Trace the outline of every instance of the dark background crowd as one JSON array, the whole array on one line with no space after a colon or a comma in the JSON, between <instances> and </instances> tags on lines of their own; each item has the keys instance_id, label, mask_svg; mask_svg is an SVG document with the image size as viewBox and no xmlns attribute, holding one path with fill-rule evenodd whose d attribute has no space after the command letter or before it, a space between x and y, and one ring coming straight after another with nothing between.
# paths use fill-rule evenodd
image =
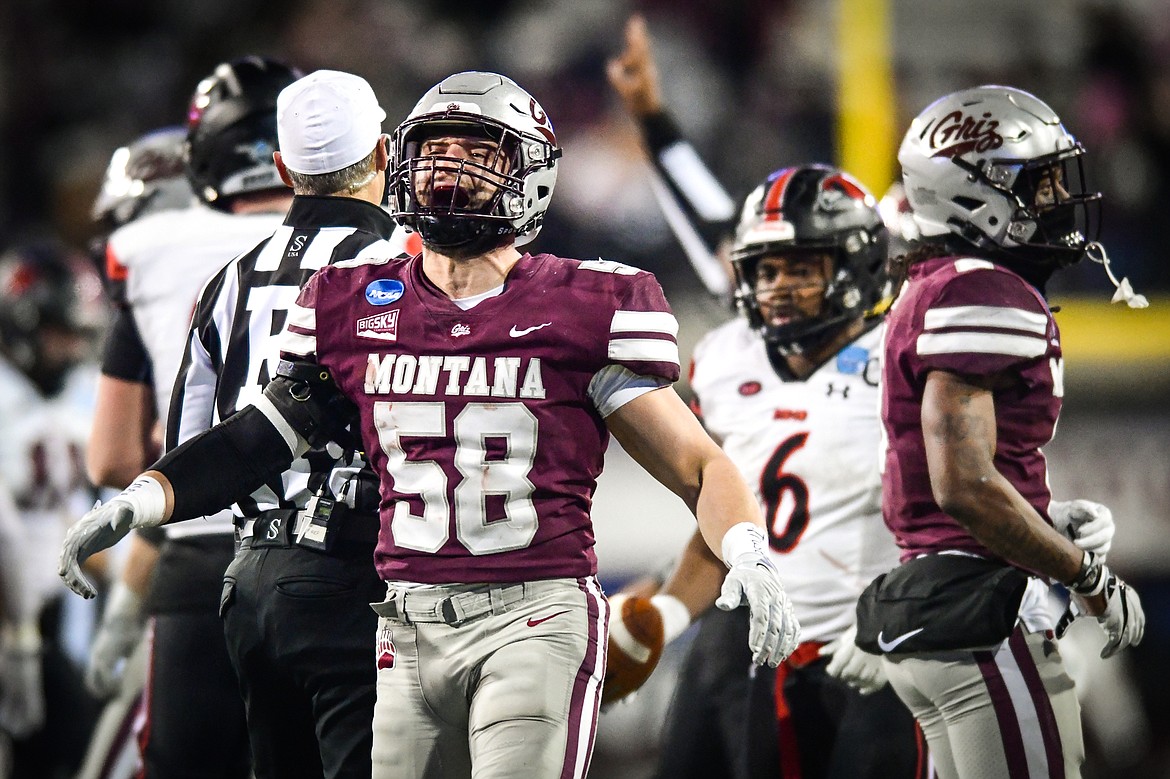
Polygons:
<instances>
[{"instance_id":1,"label":"dark background crowd","mask_svg":"<svg viewBox=\"0 0 1170 779\"><path fill-rule=\"evenodd\" d=\"M460 68L494 70L510 75L540 99L566 152L548 221L534 250L623 261L656 272L682 321L684 351L706 329L730 315L724 305L703 293L652 198L637 131L606 82L605 62L622 48L624 22L633 10L647 15L670 109L732 195L740 198L769 170L799 161L836 161L838 17L858 0L447 0L8 0L0 4L0 249L24 240L54 238L83 249L96 232L89 213L112 151L149 129L183 123L191 89L219 62L252 52L281 58L307 71L325 67L357 72L373 84L393 128L429 86ZM1123 323L1077 371L1077 343L1069 343L1068 410L1052 450L1055 491L1065 486L1112 505L1119 524L1116 564L1146 597L1151 628L1117 681L1096 682L1089 695L1129 702L1132 710L1112 714L1090 704L1091 776L1170 777L1170 751L1156 734L1170 731L1170 508L1170 417L1159 402L1170 389L1170 316L1157 308L1170 302L1170 218L1170 5L1163 0L973 0L960 4L924 0L859 0L888 13L898 136L921 107L945 92L981 83L1002 82L1035 92L1061 112L1066 124L1088 149L1091 181L1107 194L1103 238L1120 272L1154 303L1132 344ZM1106 303L1112 288L1100 267L1084 262L1054 283L1054 294ZM603 572L616 581L677 551L648 541L607 567L603 517L598 519ZM630 744L630 734L599 742L597 770L653 748L654 727L641 728L642 748ZM651 688L641 705L660 717Z\"/></svg>"},{"instance_id":2,"label":"dark background crowd","mask_svg":"<svg viewBox=\"0 0 1170 779\"><path fill-rule=\"evenodd\" d=\"M640 179L635 138L604 78L604 61L620 49L622 25L631 9L645 12L657 44L666 95L685 128L733 194L744 195L764 170L788 161L834 159L836 16L848 3L801 0L640 0L486 0L451 2L416 0L211 0L189 3L172 0L11 0L0 7L0 243L47 230L79 243L93 230L87 212L112 149L148 129L182 122L190 90L217 62L250 52L282 57L306 70L328 67L357 71L373 84L393 125L425 89L456 68L495 69L513 76L543 101L567 150L560 188L543 241L565 254L603 254L658 270L670 270L677 253ZM928 0L887 0L899 130L933 97L961 86L1007 82L1045 96L1089 149L1094 175L1109 196L1106 225L1110 250L1137 288L1170 290L1170 265L1161 259L1170 229L1160 210L1170 197L1170 9L1159 0L1019 2L988 0L946 5ZM1074 273L1073 285L1104 287L1104 276L1088 268Z\"/></svg>"}]
</instances>

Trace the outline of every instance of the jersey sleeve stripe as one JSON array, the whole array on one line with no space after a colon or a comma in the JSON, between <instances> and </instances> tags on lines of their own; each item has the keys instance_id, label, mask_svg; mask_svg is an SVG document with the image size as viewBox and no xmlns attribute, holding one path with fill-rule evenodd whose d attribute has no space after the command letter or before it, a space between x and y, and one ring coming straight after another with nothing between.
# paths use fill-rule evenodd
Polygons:
<instances>
[{"instance_id":1,"label":"jersey sleeve stripe","mask_svg":"<svg viewBox=\"0 0 1170 779\"><path fill-rule=\"evenodd\" d=\"M279 348L281 352L306 357L316 353L317 344L315 335L305 335L287 329L280 334Z\"/></svg>"},{"instance_id":2,"label":"jersey sleeve stripe","mask_svg":"<svg viewBox=\"0 0 1170 779\"><path fill-rule=\"evenodd\" d=\"M652 311L629 311L617 310L613 315L610 328L610 333L641 332L663 333L672 336L677 336L679 326L676 318L671 313Z\"/></svg>"},{"instance_id":3,"label":"jersey sleeve stripe","mask_svg":"<svg viewBox=\"0 0 1170 779\"><path fill-rule=\"evenodd\" d=\"M669 340L630 338L628 339L611 339L608 346L608 356L611 360L620 361L639 361L671 363L679 366L679 353L677 343Z\"/></svg>"},{"instance_id":4,"label":"jersey sleeve stripe","mask_svg":"<svg viewBox=\"0 0 1170 779\"><path fill-rule=\"evenodd\" d=\"M926 311L924 317L924 330L934 330L953 327L994 328L1016 330L1043 335L1047 333L1048 319L1044 314L1011 307L979 306L936 307Z\"/></svg>"},{"instance_id":5,"label":"jersey sleeve stripe","mask_svg":"<svg viewBox=\"0 0 1170 779\"><path fill-rule=\"evenodd\" d=\"M920 356L942 354L981 353L1031 358L1043 355L1047 349L1046 338L998 333L974 332L954 332L952 333L927 333L919 336L917 342L917 352Z\"/></svg>"},{"instance_id":6,"label":"jersey sleeve stripe","mask_svg":"<svg viewBox=\"0 0 1170 779\"><path fill-rule=\"evenodd\" d=\"M312 332L316 331L315 309L302 306L294 303L287 313L286 326L300 330Z\"/></svg>"}]
</instances>

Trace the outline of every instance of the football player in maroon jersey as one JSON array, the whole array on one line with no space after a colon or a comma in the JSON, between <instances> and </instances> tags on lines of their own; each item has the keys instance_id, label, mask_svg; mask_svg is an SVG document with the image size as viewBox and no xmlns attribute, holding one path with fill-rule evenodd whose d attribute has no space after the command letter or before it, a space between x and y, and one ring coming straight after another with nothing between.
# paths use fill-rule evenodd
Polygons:
<instances>
[{"instance_id":1,"label":"football player in maroon jersey","mask_svg":"<svg viewBox=\"0 0 1170 779\"><path fill-rule=\"evenodd\" d=\"M679 374L676 322L653 275L618 263L522 253L516 248L535 237L551 198L561 151L547 116L534 98L502 75L468 71L451 76L427 92L393 136L390 200L395 216L422 236L422 254L403 260L372 251L322 269L310 279L288 317L278 375L256 403L165 457L119 496L81 519L62 549L61 574L78 593L92 595L78 563L135 527L198 516L263 483L312 442L343 435L345 423L355 419L363 447L382 480L382 530L374 561L388 587L377 634L378 700L374 716L374 777L494 777L583 777L588 770L605 661L608 606L597 582L589 508L609 434L692 509L708 545L729 566L720 606L749 605L753 618L749 642L755 662L776 665L794 649L800 632L767 549L760 510L744 480L670 387ZM326 547L330 542L330 501L317 501L297 535Z\"/></svg>"},{"instance_id":2,"label":"football player in maroon jersey","mask_svg":"<svg viewBox=\"0 0 1170 779\"><path fill-rule=\"evenodd\" d=\"M876 597L868 631L864 623L865 595L859 607L859 644L867 639L882 651L889 682L920 721L941 776L1078 776L1084 755L1077 699L1054 639L1077 612L1094 615L1108 634L1103 658L1141 640L1145 621L1138 595L1103 564L1112 528L1102 535L1099 518L1051 500L1042 448L1053 435L1063 395L1061 339L1043 290L1051 274L1091 253L1103 256L1092 219L1101 195L1084 187L1081 165L1084 151L1050 107L1026 91L985 85L948 95L928 106L912 123L898 152L909 205L922 236L909 257L908 281L887 319L882 411L886 442L883 513L902 550L902 565L870 588ZM1069 588L1073 605L1059 621L1045 609L1050 584ZM892 599L897 593L922 595L923 608Z\"/></svg>"}]
</instances>

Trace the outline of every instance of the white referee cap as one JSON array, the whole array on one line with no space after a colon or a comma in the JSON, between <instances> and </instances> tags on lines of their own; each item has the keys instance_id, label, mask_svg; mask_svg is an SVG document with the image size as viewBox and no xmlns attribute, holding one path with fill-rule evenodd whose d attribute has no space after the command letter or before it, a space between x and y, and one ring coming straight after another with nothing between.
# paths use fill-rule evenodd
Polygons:
<instances>
[{"instance_id":1,"label":"white referee cap","mask_svg":"<svg viewBox=\"0 0 1170 779\"><path fill-rule=\"evenodd\" d=\"M356 163L370 154L382 133L381 123L386 117L369 83L359 76L334 70L318 70L296 81L283 89L277 99L278 145L286 168L298 173L314 175L334 172Z\"/></svg>"}]
</instances>

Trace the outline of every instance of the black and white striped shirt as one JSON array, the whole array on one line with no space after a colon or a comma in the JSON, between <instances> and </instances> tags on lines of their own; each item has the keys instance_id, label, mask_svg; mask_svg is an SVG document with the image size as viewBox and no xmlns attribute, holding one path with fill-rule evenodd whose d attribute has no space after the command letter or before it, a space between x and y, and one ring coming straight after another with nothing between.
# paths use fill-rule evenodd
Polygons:
<instances>
[{"instance_id":1,"label":"black and white striped shirt","mask_svg":"<svg viewBox=\"0 0 1170 779\"><path fill-rule=\"evenodd\" d=\"M296 196L283 224L271 237L231 262L209 280L200 294L171 401L166 440L168 450L206 430L256 400L275 373L280 354L275 336L282 331L286 317L302 286L317 269L334 262L372 254L389 258L403 254L405 239L386 212L371 203L351 198ZM337 496L343 484L365 465L360 456L331 443L326 448L310 450L279 478L235 504L236 516L255 516L264 510L299 508L328 480L327 496Z\"/></svg>"}]
</instances>

